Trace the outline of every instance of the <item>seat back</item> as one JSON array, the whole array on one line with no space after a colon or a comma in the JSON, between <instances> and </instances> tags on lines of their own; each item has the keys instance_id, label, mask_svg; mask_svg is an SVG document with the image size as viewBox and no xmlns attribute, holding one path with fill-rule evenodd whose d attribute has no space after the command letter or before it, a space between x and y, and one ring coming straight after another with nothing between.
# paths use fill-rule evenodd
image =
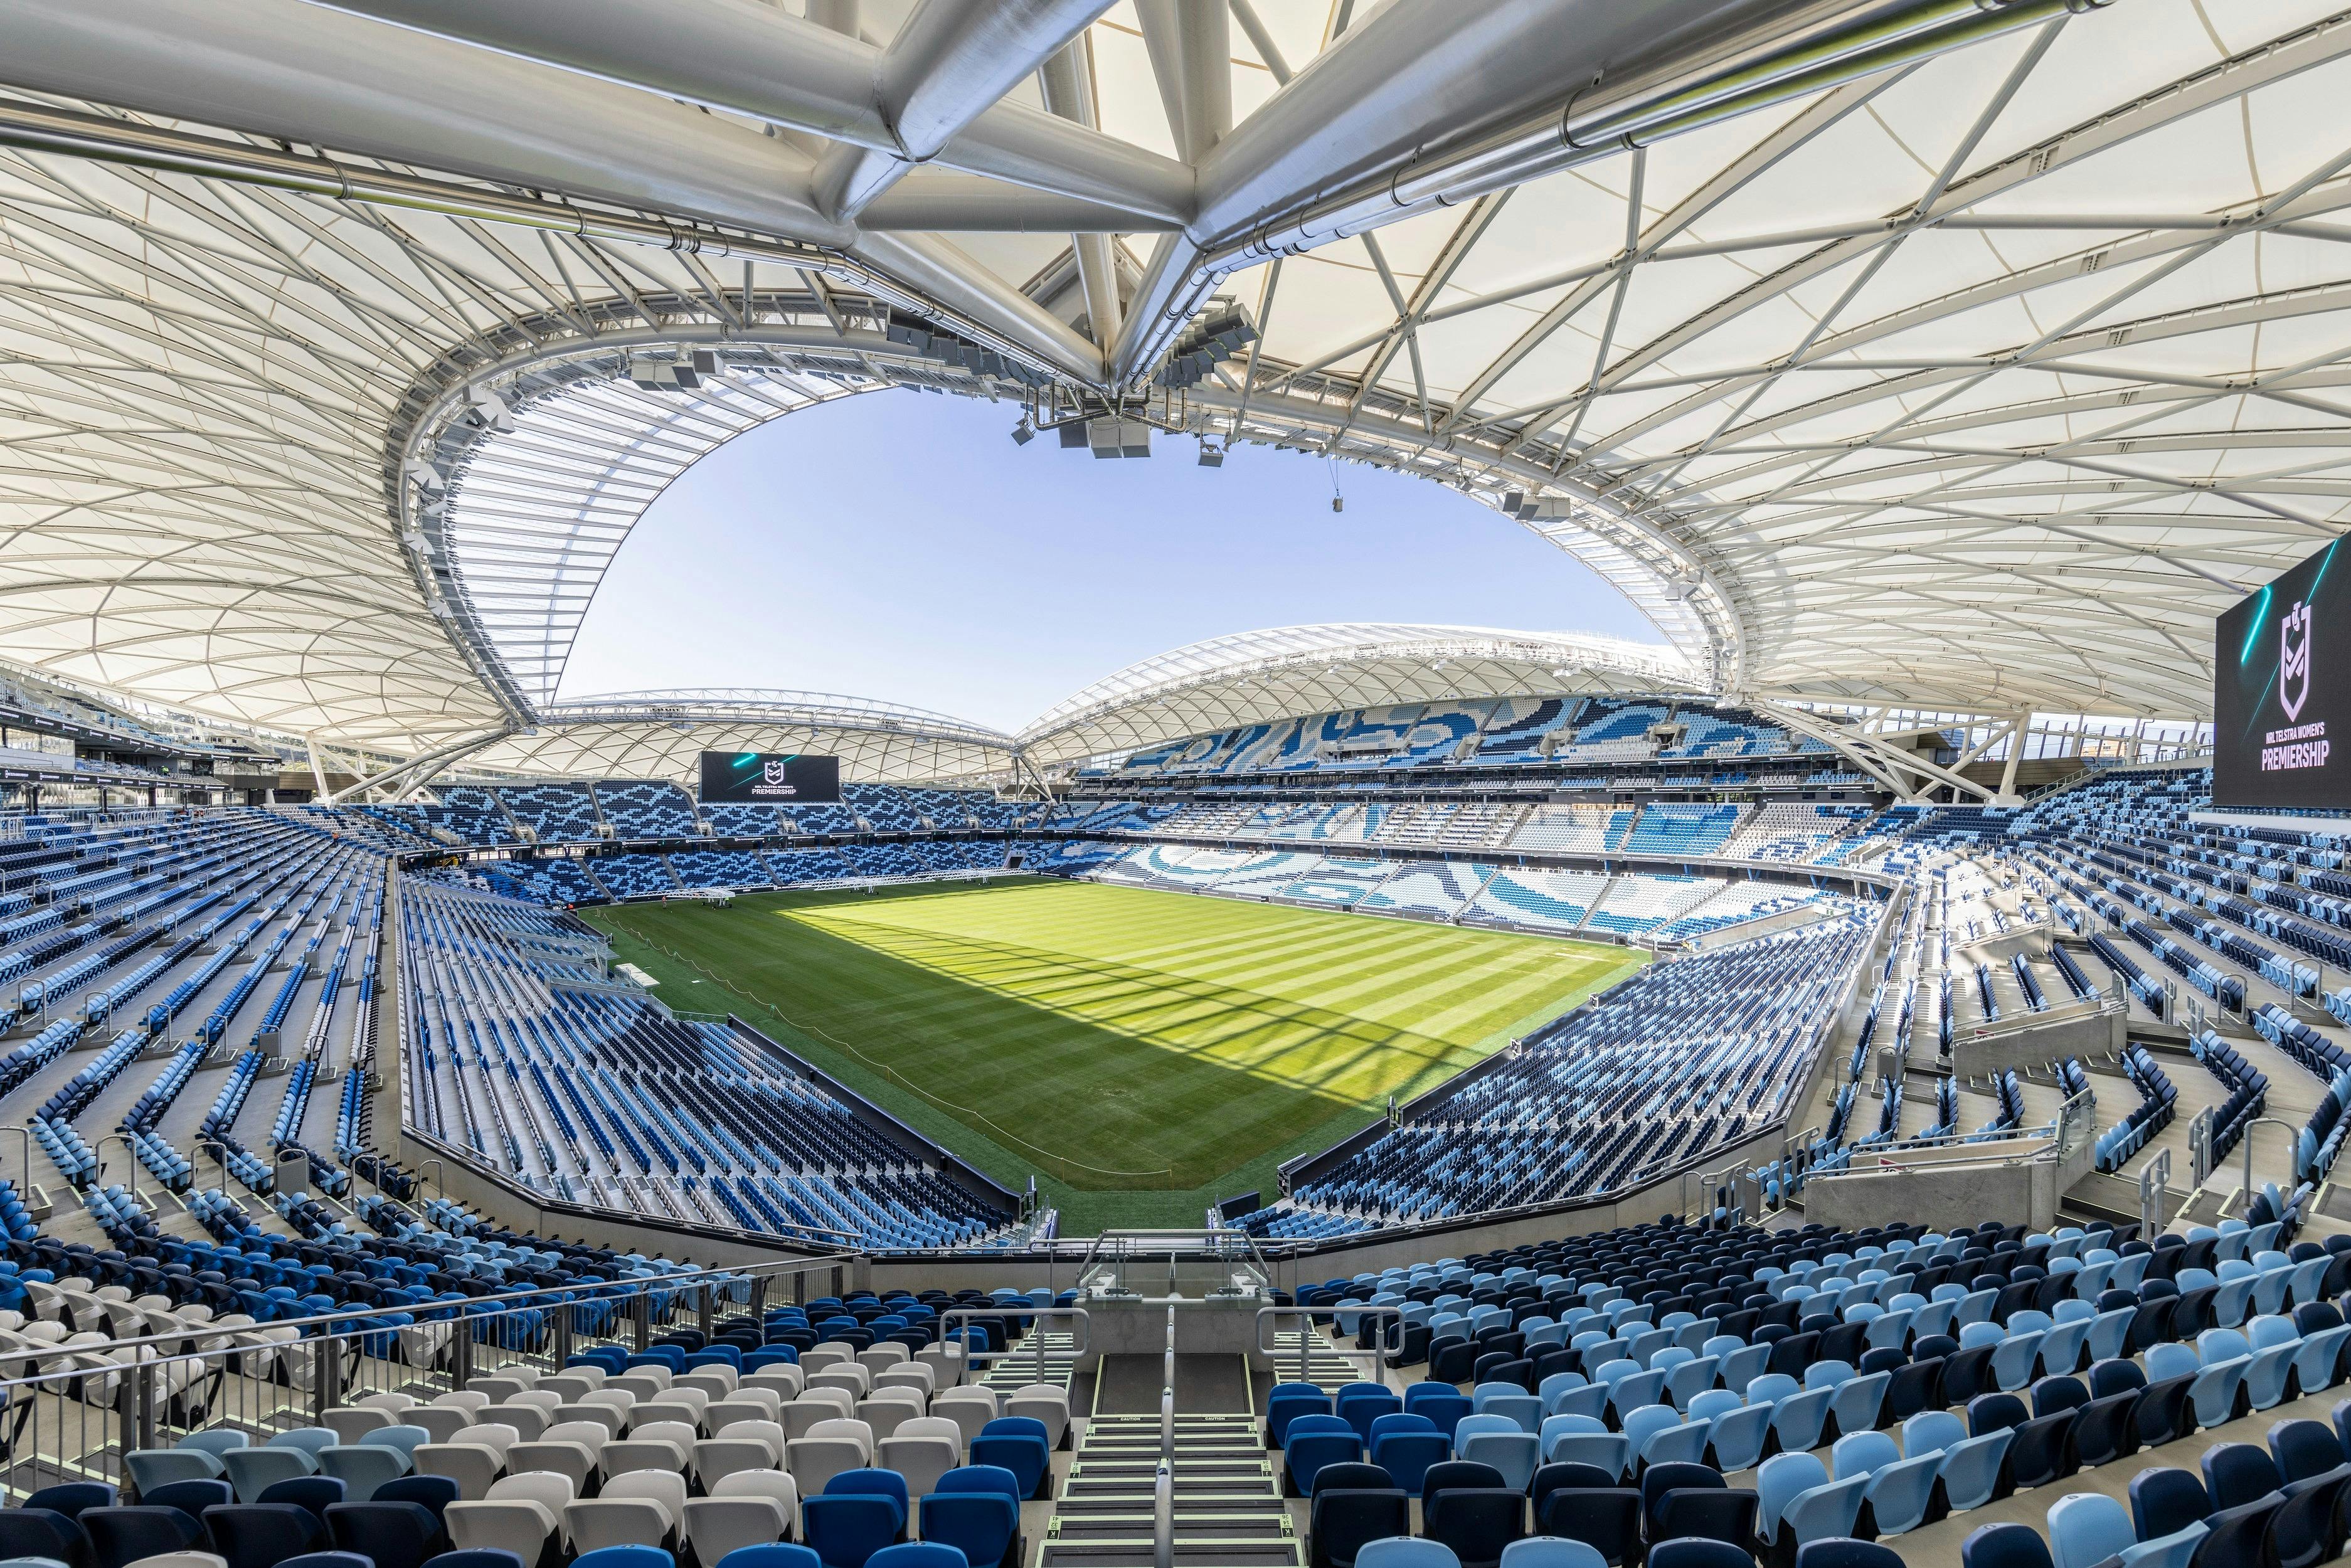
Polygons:
<instances>
[{"instance_id":1,"label":"seat back","mask_svg":"<svg viewBox=\"0 0 2351 1568\"><path fill-rule=\"evenodd\" d=\"M1019 1509L1014 1500L996 1493L933 1493L921 1499L920 1527L924 1540L956 1547L974 1568L992 1568L1007 1556L1019 1532Z\"/></svg>"}]
</instances>

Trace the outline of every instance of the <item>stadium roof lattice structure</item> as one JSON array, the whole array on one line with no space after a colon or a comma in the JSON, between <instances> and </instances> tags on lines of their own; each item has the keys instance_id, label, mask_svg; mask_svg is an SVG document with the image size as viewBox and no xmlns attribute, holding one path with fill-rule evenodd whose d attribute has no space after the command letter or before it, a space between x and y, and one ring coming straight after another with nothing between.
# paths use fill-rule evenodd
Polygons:
<instances>
[{"instance_id":1,"label":"stadium roof lattice structure","mask_svg":"<svg viewBox=\"0 0 2351 1568\"><path fill-rule=\"evenodd\" d=\"M2351 486L2351 14L2312 0L1702 0L1669 8L1604 0L1186 4L1174 0L0 0L0 649L37 669L152 702L348 747L422 751L493 728L556 730L563 662L597 584L643 510L683 468L734 434L819 400L911 384L1054 413L1117 410L1203 439L1296 445L1465 487L1600 570L1649 616L1701 690L1784 699L2189 717L2208 708L2213 612L2338 533ZM1096 689L1039 721L1060 747L1148 727ZM1217 298L1249 311L1256 340L1170 360ZM1155 714L1237 712L1144 665Z\"/></svg>"},{"instance_id":2,"label":"stadium roof lattice structure","mask_svg":"<svg viewBox=\"0 0 2351 1568\"><path fill-rule=\"evenodd\" d=\"M1018 740L1040 767L1127 750L1153 742L1311 713L1380 706L1492 693L1538 694L1687 692L1697 674L1675 649L1593 636L1523 632L1469 627L1352 623L1271 629L1212 639L1140 661L1072 695L1024 728Z\"/></svg>"},{"instance_id":3,"label":"stadium roof lattice structure","mask_svg":"<svg viewBox=\"0 0 2351 1568\"><path fill-rule=\"evenodd\" d=\"M940 714L871 700L819 694L722 689L631 693L546 706L539 724L495 742L465 758L468 768L592 777L691 777L700 751L832 751L847 778L888 782L987 778L1009 771L1013 737Z\"/></svg>"}]
</instances>

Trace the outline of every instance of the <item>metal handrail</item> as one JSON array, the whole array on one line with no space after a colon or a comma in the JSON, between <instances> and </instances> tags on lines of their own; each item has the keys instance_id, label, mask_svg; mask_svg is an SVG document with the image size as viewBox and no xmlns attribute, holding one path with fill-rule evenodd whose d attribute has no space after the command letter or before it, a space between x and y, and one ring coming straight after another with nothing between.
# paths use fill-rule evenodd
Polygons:
<instances>
[{"instance_id":1,"label":"metal handrail","mask_svg":"<svg viewBox=\"0 0 2351 1568\"><path fill-rule=\"evenodd\" d=\"M857 1261L858 1254L844 1253L820 1258L687 1271L649 1280L623 1280L508 1291L446 1302L422 1302L396 1309L378 1307L342 1308L331 1312L223 1329L213 1322L192 1324L170 1333L111 1339L102 1349L108 1356L153 1346L167 1360L193 1335L213 1338L248 1336L261 1330L297 1329L305 1339L382 1332L386 1311L403 1311L422 1322L453 1322L466 1316L490 1316L503 1310L555 1309L588 1301L625 1301L658 1291L673 1291L803 1272L820 1267L841 1267ZM0 1350L0 1364L57 1357L61 1347L50 1344L27 1351ZM67 1353L97 1351L100 1346L71 1347Z\"/></svg>"},{"instance_id":2,"label":"metal handrail","mask_svg":"<svg viewBox=\"0 0 2351 1568\"><path fill-rule=\"evenodd\" d=\"M1179 1259L1223 1260L1231 1257L1237 1242L1266 1286L1272 1286L1273 1266L1256 1239L1241 1228L1205 1227L1194 1228L1115 1228L1085 1239L1075 1277L1081 1288L1099 1259L1105 1266L1126 1261L1139 1250L1155 1256L1164 1246L1172 1268ZM1048 1242L1043 1249L1049 1261L1062 1255L1059 1243Z\"/></svg>"},{"instance_id":3,"label":"metal handrail","mask_svg":"<svg viewBox=\"0 0 2351 1568\"><path fill-rule=\"evenodd\" d=\"M1161 1459L1163 1468L1171 1463L1174 1453L1174 1440L1176 1354L1176 1308L1171 1304L1166 1311L1165 1343L1163 1359L1163 1387L1160 1408L1160 1432Z\"/></svg>"},{"instance_id":4,"label":"metal handrail","mask_svg":"<svg viewBox=\"0 0 2351 1568\"><path fill-rule=\"evenodd\" d=\"M1333 1320L1343 1312L1359 1315L1396 1319L1401 1341L1404 1309L1395 1305L1264 1306L1256 1312L1256 1349L1270 1361L1278 1358L1280 1347L1265 1343L1265 1323L1268 1317L1290 1316L1300 1318L1299 1382L1311 1381L1308 1376L1312 1334L1317 1316ZM1387 1337L1384 1332L1380 1336L1380 1349L1371 1353L1376 1355L1386 1348Z\"/></svg>"},{"instance_id":5,"label":"metal handrail","mask_svg":"<svg viewBox=\"0 0 2351 1568\"><path fill-rule=\"evenodd\" d=\"M1007 1302L985 1307L953 1308L940 1313L942 1343L953 1339L953 1331L947 1326L956 1320L1025 1316L1039 1319L1056 1317L1073 1319L1081 1331L1072 1353L1081 1359L1091 1348L1091 1314L1086 1309L1074 1306L1038 1306L1024 1301L1019 1303ZM1042 1322L1039 1322L1033 1333L1036 1381L1044 1382L1045 1347ZM963 1340L968 1369L969 1343Z\"/></svg>"},{"instance_id":6,"label":"metal handrail","mask_svg":"<svg viewBox=\"0 0 2351 1568\"><path fill-rule=\"evenodd\" d=\"M1887 1161L1876 1166L1853 1166L1814 1176L1813 1180L1831 1181L1844 1177L1946 1172L1991 1168L2007 1168L2022 1165L2050 1163L2055 1159L2053 1145L2041 1144L2028 1150L1923 1165Z\"/></svg>"},{"instance_id":7,"label":"metal handrail","mask_svg":"<svg viewBox=\"0 0 2351 1568\"><path fill-rule=\"evenodd\" d=\"M2263 1115L2255 1117L2244 1124L2240 1139L2244 1156L2244 1183L2241 1196L2249 1205L2255 1191L2253 1166L2253 1130L2262 1125L2275 1126L2287 1133L2291 1141L2300 1131L2290 1123L2280 1119Z\"/></svg>"},{"instance_id":8,"label":"metal handrail","mask_svg":"<svg viewBox=\"0 0 2351 1568\"><path fill-rule=\"evenodd\" d=\"M95 1155L113 1143L120 1142L129 1161L128 1194L134 1203L143 1203L138 1184L138 1175L141 1167L137 1151L125 1132L105 1134L91 1149ZM101 1179L107 1170L102 1156L99 1162L97 1174Z\"/></svg>"},{"instance_id":9,"label":"metal handrail","mask_svg":"<svg viewBox=\"0 0 2351 1568\"><path fill-rule=\"evenodd\" d=\"M18 1196L29 1203L33 1185L32 1149L32 1138L29 1126L25 1124L0 1125L0 1134L13 1134L22 1141L22 1190Z\"/></svg>"}]
</instances>

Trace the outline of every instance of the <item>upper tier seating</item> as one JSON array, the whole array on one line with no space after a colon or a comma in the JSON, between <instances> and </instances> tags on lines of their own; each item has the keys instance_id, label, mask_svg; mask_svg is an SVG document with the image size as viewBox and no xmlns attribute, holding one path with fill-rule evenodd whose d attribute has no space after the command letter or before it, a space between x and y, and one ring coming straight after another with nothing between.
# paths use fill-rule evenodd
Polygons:
<instances>
[{"instance_id":1,"label":"upper tier seating","mask_svg":"<svg viewBox=\"0 0 2351 1568\"><path fill-rule=\"evenodd\" d=\"M903 790L886 787L849 784L842 789L843 803L873 831L906 833L924 831L925 823L920 810Z\"/></svg>"},{"instance_id":2,"label":"upper tier seating","mask_svg":"<svg viewBox=\"0 0 2351 1568\"><path fill-rule=\"evenodd\" d=\"M494 792L513 820L531 830L538 841L545 843L577 842L595 839L600 821L590 787L580 783L553 783L538 785L504 787Z\"/></svg>"},{"instance_id":3,"label":"upper tier seating","mask_svg":"<svg viewBox=\"0 0 2351 1568\"><path fill-rule=\"evenodd\" d=\"M720 803L703 805L698 808L718 835L724 837L768 838L778 836L785 831L774 807L757 803Z\"/></svg>"},{"instance_id":4,"label":"upper tier seating","mask_svg":"<svg viewBox=\"0 0 2351 1568\"><path fill-rule=\"evenodd\" d=\"M597 808L622 839L672 839L694 836L697 831L697 807L677 785L657 780L600 780L592 786Z\"/></svg>"},{"instance_id":5,"label":"upper tier seating","mask_svg":"<svg viewBox=\"0 0 2351 1568\"><path fill-rule=\"evenodd\" d=\"M1404 736L1398 751L1389 765L1449 766L1476 756L1475 741L1499 706L1498 699L1478 699L1467 701L1431 704L1425 706Z\"/></svg>"},{"instance_id":6,"label":"upper tier seating","mask_svg":"<svg viewBox=\"0 0 2351 1568\"><path fill-rule=\"evenodd\" d=\"M1524 695L1351 709L1254 724L1142 747L1114 767L1083 769L1081 779L1113 778L1134 781L1318 772L1347 774L1408 768L1637 761L1654 758L1740 762L1825 753L1822 743L1798 737L1749 711L1696 702ZM1652 730L1667 739L1677 724L1683 734L1663 751Z\"/></svg>"},{"instance_id":7,"label":"upper tier seating","mask_svg":"<svg viewBox=\"0 0 2351 1568\"><path fill-rule=\"evenodd\" d=\"M1625 853L1671 856L1707 857L1719 854L1740 819L1740 808L1728 805L1706 806L1656 803L1646 806L1622 845Z\"/></svg>"},{"instance_id":8,"label":"upper tier seating","mask_svg":"<svg viewBox=\"0 0 2351 1568\"><path fill-rule=\"evenodd\" d=\"M1499 699L1479 737L1473 760L1481 764L1548 761L1547 738L1571 730L1577 716L1583 712L1590 699L1556 697L1514 697Z\"/></svg>"},{"instance_id":9,"label":"upper tier seating","mask_svg":"<svg viewBox=\"0 0 2351 1568\"><path fill-rule=\"evenodd\" d=\"M1808 862L1815 861L1844 831L1870 815L1864 807L1774 803L1762 806L1750 814L1725 843L1720 852L1729 859Z\"/></svg>"},{"instance_id":10,"label":"upper tier seating","mask_svg":"<svg viewBox=\"0 0 2351 1568\"><path fill-rule=\"evenodd\" d=\"M433 829L444 830L461 842L491 847L517 842L517 836L493 790L473 787L455 786L442 789L438 806L420 803L363 808L368 811L433 835Z\"/></svg>"},{"instance_id":11,"label":"upper tier seating","mask_svg":"<svg viewBox=\"0 0 2351 1568\"><path fill-rule=\"evenodd\" d=\"M1537 807L1510 840L1510 847L1520 850L1564 853L1599 854L1618 848L1630 826L1632 811L1598 805L1552 804Z\"/></svg>"},{"instance_id":12,"label":"upper tier seating","mask_svg":"<svg viewBox=\"0 0 2351 1568\"><path fill-rule=\"evenodd\" d=\"M1793 749L1788 730L1742 710L1726 708L1708 710L1687 705L1676 713L1687 731L1680 742L1663 752L1666 757L1736 757L1782 753Z\"/></svg>"}]
</instances>

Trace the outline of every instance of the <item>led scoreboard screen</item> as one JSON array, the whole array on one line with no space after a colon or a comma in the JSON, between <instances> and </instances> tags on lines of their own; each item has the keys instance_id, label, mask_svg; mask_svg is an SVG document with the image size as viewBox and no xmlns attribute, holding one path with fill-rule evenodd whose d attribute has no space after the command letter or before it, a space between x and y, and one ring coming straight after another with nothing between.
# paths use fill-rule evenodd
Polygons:
<instances>
[{"instance_id":1,"label":"led scoreboard screen","mask_svg":"<svg viewBox=\"0 0 2351 1568\"><path fill-rule=\"evenodd\" d=\"M836 803L841 800L838 758L830 755L701 752L699 800L704 803L783 804Z\"/></svg>"},{"instance_id":2,"label":"led scoreboard screen","mask_svg":"<svg viewBox=\"0 0 2351 1568\"><path fill-rule=\"evenodd\" d=\"M2330 570L2340 541L2311 557L2220 616L2216 624L2214 723L2214 804L2222 807L2351 808L2351 749L2337 742L2351 742L2351 560L2340 573Z\"/></svg>"}]
</instances>

